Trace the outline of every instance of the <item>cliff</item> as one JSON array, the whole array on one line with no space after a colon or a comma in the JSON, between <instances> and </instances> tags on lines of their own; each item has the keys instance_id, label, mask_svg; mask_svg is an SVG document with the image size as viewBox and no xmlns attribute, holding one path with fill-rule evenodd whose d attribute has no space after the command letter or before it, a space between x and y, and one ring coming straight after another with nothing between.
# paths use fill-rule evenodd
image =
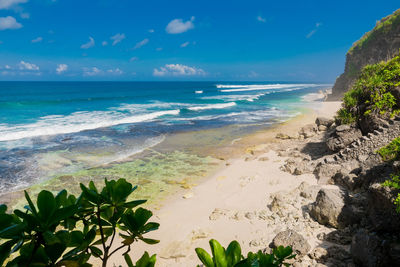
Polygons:
<instances>
[{"instance_id":1,"label":"cliff","mask_svg":"<svg viewBox=\"0 0 400 267\"><path fill-rule=\"evenodd\" d=\"M341 99L344 93L350 89L360 73L362 68L367 65L389 60L399 53L400 45L400 8L392 14L378 21L375 27L371 31L366 33L361 39L354 43L346 55L346 60L344 73L338 77L332 90L332 94L327 99L332 101Z\"/></svg>"}]
</instances>

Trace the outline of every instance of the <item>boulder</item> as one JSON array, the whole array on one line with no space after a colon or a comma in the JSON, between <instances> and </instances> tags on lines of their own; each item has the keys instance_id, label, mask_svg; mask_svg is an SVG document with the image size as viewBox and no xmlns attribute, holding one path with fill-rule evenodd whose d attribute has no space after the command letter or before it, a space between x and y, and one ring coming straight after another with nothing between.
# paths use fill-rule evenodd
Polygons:
<instances>
[{"instance_id":1,"label":"boulder","mask_svg":"<svg viewBox=\"0 0 400 267\"><path fill-rule=\"evenodd\" d=\"M307 241L303 236L292 230L287 230L285 231L279 232L274 238L270 246L270 247L274 248L280 246L291 246L293 250L296 254L302 255L306 255L311 248L310 244Z\"/></svg>"},{"instance_id":2,"label":"boulder","mask_svg":"<svg viewBox=\"0 0 400 267\"><path fill-rule=\"evenodd\" d=\"M341 126L337 126L335 130L332 134L327 140L326 144L329 149L334 152L337 152L345 148L350 144L356 140L360 138L361 138L362 134L361 130L360 130L354 126L346 125L339 125Z\"/></svg>"},{"instance_id":3,"label":"boulder","mask_svg":"<svg viewBox=\"0 0 400 267\"><path fill-rule=\"evenodd\" d=\"M384 256L384 252L383 241L375 234L371 234L366 231L361 229L354 235L352 240L351 247L351 254L354 262L359 265L367 267L384 266L394 266L392 265L388 265Z\"/></svg>"},{"instance_id":4,"label":"boulder","mask_svg":"<svg viewBox=\"0 0 400 267\"><path fill-rule=\"evenodd\" d=\"M308 138L312 137L316 134L317 130L317 128L315 124L308 124L301 128L299 134L303 136L305 137L303 138Z\"/></svg>"},{"instance_id":5,"label":"boulder","mask_svg":"<svg viewBox=\"0 0 400 267\"><path fill-rule=\"evenodd\" d=\"M299 185L298 190L301 192L299 193L301 197L312 200L315 200L318 193L321 188L320 186L316 185L310 185L306 182L303 182Z\"/></svg>"},{"instance_id":6,"label":"boulder","mask_svg":"<svg viewBox=\"0 0 400 267\"><path fill-rule=\"evenodd\" d=\"M328 128L333 124L334 120L332 119L331 119L324 117L317 117L316 121L314 122L318 125L316 126L324 126Z\"/></svg>"},{"instance_id":7,"label":"boulder","mask_svg":"<svg viewBox=\"0 0 400 267\"><path fill-rule=\"evenodd\" d=\"M311 206L310 212L310 216L321 224L330 226L336 228L340 229L355 223L359 221L358 214L354 213L351 207L346 204L348 201L348 196L345 192L338 188L326 189L328 188L324 188L319 191L315 202Z\"/></svg>"},{"instance_id":8,"label":"boulder","mask_svg":"<svg viewBox=\"0 0 400 267\"><path fill-rule=\"evenodd\" d=\"M333 184L333 180L332 178L342 169L341 165L333 163L334 164L327 164L319 163L314 170L314 173L317 179L319 184Z\"/></svg>"}]
</instances>

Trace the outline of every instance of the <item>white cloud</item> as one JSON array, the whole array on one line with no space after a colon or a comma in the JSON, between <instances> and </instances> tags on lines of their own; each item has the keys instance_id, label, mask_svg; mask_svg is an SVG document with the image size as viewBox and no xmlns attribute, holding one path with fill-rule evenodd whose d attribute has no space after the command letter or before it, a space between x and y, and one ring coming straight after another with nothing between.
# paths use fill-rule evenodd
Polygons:
<instances>
[{"instance_id":1,"label":"white cloud","mask_svg":"<svg viewBox=\"0 0 400 267\"><path fill-rule=\"evenodd\" d=\"M7 65L5 65L4 68L7 69L11 69L11 66Z\"/></svg>"},{"instance_id":2,"label":"white cloud","mask_svg":"<svg viewBox=\"0 0 400 267\"><path fill-rule=\"evenodd\" d=\"M100 69L96 67L91 67L93 68L83 68L83 75L86 76L94 76L98 75L102 73L102 69L101 71Z\"/></svg>"},{"instance_id":3,"label":"white cloud","mask_svg":"<svg viewBox=\"0 0 400 267\"><path fill-rule=\"evenodd\" d=\"M257 16L257 21L264 23L266 22L266 18L265 18L261 16Z\"/></svg>"},{"instance_id":4,"label":"white cloud","mask_svg":"<svg viewBox=\"0 0 400 267\"><path fill-rule=\"evenodd\" d=\"M126 38L125 34L122 33L122 34L119 33L109 38L112 40L113 40L113 41L112 45L114 46L119 43Z\"/></svg>"},{"instance_id":5,"label":"white cloud","mask_svg":"<svg viewBox=\"0 0 400 267\"><path fill-rule=\"evenodd\" d=\"M191 42L186 42L184 43L183 43L179 46L181 47L184 48L182 47L187 47L190 43Z\"/></svg>"},{"instance_id":6,"label":"white cloud","mask_svg":"<svg viewBox=\"0 0 400 267\"><path fill-rule=\"evenodd\" d=\"M37 43L43 41L43 38L42 37L38 37L30 41L33 43Z\"/></svg>"},{"instance_id":7,"label":"white cloud","mask_svg":"<svg viewBox=\"0 0 400 267\"><path fill-rule=\"evenodd\" d=\"M129 61L132 62L139 60L139 58L135 56L133 57L131 57Z\"/></svg>"},{"instance_id":8,"label":"white cloud","mask_svg":"<svg viewBox=\"0 0 400 267\"><path fill-rule=\"evenodd\" d=\"M28 2L28 0L0 0L0 9L8 9L13 6L24 3Z\"/></svg>"},{"instance_id":9,"label":"white cloud","mask_svg":"<svg viewBox=\"0 0 400 267\"><path fill-rule=\"evenodd\" d=\"M135 45L134 49L136 49L140 48L145 45L149 42L149 39L147 38L139 42Z\"/></svg>"},{"instance_id":10,"label":"white cloud","mask_svg":"<svg viewBox=\"0 0 400 267\"><path fill-rule=\"evenodd\" d=\"M22 12L24 13L20 13L20 17L23 19L29 19L30 18L30 14L26 12Z\"/></svg>"},{"instance_id":11,"label":"white cloud","mask_svg":"<svg viewBox=\"0 0 400 267\"><path fill-rule=\"evenodd\" d=\"M94 46L95 45L95 41L94 40L92 37L89 37L89 42L86 43L81 45L81 49L88 49Z\"/></svg>"},{"instance_id":12,"label":"white cloud","mask_svg":"<svg viewBox=\"0 0 400 267\"><path fill-rule=\"evenodd\" d=\"M306 38L310 38L317 32L319 28L322 24L323 23L317 22L314 29L306 35Z\"/></svg>"},{"instance_id":13,"label":"white cloud","mask_svg":"<svg viewBox=\"0 0 400 267\"><path fill-rule=\"evenodd\" d=\"M22 27L22 24L18 23L15 18L11 16L6 16L8 17L0 17L0 30L14 29L18 29Z\"/></svg>"},{"instance_id":14,"label":"white cloud","mask_svg":"<svg viewBox=\"0 0 400 267\"><path fill-rule=\"evenodd\" d=\"M68 65L64 64L59 64L56 69L57 74L60 74L66 71L67 71L68 67Z\"/></svg>"},{"instance_id":15,"label":"white cloud","mask_svg":"<svg viewBox=\"0 0 400 267\"><path fill-rule=\"evenodd\" d=\"M106 71L109 73L115 75L122 75L124 73L121 69L117 68L115 69L110 69Z\"/></svg>"},{"instance_id":16,"label":"white cloud","mask_svg":"<svg viewBox=\"0 0 400 267\"><path fill-rule=\"evenodd\" d=\"M154 33L156 31L153 29L149 29L148 32L150 33Z\"/></svg>"},{"instance_id":17,"label":"white cloud","mask_svg":"<svg viewBox=\"0 0 400 267\"><path fill-rule=\"evenodd\" d=\"M153 75L158 77L171 76L196 76L205 75L206 73L202 69L194 67L184 65L180 64L166 64L165 66L161 67L158 69L155 68L153 71Z\"/></svg>"},{"instance_id":18,"label":"white cloud","mask_svg":"<svg viewBox=\"0 0 400 267\"><path fill-rule=\"evenodd\" d=\"M24 61L20 61L19 65L19 69L22 70L38 71L39 69L40 68L36 65L32 63L29 63Z\"/></svg>"},{"instance_id":19,"label":"white cloud","mask_svg":"<svg viewBox=\"0 0 400 267\"><path fill-rule=\"evenodd\" d=\"M191 19L185 22L184 23L182 19L175 19L169 22L167 26L166 27L166 32L170 34L177 34L182 33L194 28L194 26L193 22L195 19L194 15L193 17L192 15Z\"/></svg>"},{"instance_id":20,"label":"white cloud","mask_svg":"<svg viewBox=\"0 0 400 267\"><path fill-rule=\"evenodd\" d=\"M102 46L107 46L108 44L108 42L107 41L103 41L102 44Z\"/></svg>"}]
</instances>

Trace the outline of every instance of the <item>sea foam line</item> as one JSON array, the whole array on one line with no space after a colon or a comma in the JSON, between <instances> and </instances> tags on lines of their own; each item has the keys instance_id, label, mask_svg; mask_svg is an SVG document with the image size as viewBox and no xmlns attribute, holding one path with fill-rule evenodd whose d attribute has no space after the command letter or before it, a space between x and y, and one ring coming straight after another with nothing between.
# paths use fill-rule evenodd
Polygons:
<instances>
[{"instance_id":1,"label":"sea foam line","mask_svg":"<svg viewBox=\"0 0 400 267\"><path fill-rule=\"evenodd\" d=\"M91 130L99 128L115 126L115 125L131 123L136 123L153 120L164 115L178 115L181 111L178 109L173 110L159 111L146 114L124 117L120 116L123 114L118 114L111 112L77 112L67 116L49 116L41 118L38 122L31 124L14 126L10 127L6 125L0 125L0 141L8 141L26 138L52 135L74 133L86 130ZM89 122L87 123L81 123L83 122Z\"/></svg>"},{"instance_id":2,"label":"sea foam line","mask_svg":"<svg viewBox=\"0 0 400 267\"><path fill-rule=\"evenodd\" d=\"M211 109L221 109L231 107L236 105L236 103L234 102L228 102L230 103L213 104L201 106L190 107L187 109L194 111L206 110Z\"/></svg>"}]
</instances>

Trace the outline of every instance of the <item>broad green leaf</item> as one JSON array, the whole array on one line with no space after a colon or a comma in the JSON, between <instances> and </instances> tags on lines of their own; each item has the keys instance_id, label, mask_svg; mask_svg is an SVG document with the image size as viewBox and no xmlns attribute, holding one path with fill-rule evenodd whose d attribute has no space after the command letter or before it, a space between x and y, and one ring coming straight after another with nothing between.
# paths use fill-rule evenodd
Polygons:
<instances>
[{"instance_id":1,"label":"broad green leaf","mask_svg":"<svg viewBox=\"0 0 400 267\"><path fill-rule=\"evenodd\" d=\"M198 257L203 264L207 267L215 267L214 263L211 257L204 249L200 248L196 248L195 250Z\"/></svg>"},{"instance_id":2,"label":"broad green leaf","mask_svg":"<svg viewBox=\"0 0 400 267\"><path fill-rule=\"evenodd\" d=\"M240 244L236 241L232 241L229 245L226 250L226 255L228 263L228 266L233 266L241 260L241 249Z\"/></svg>"},{"instance_id":3,"label":"broad green leaf","mask_svg":"<svg viewBox=\"0 0 400 267\"><path fill-rule=\"evenodd\" d=\"M0 207L0 214L2 214L6 213L7 207L5 204L1 204Z\"/></svg>"},{"instance_id":4,"label":"broad green leaf","mask_svg":"<svg viewBox=\"0 0 400 267\"><path fill-rule=\"evenodd\" d=\"M46 190L42 190L39 194L37 198L37 203L39 211L40 216L43 220L48 221L50 220L52 216L56 209L56 202L53 194L50 192Z\"/></svg>"},{"instance_id":5,"label":"broad green leaf","mask_svg":"<svg viewBox=\"0 0 400 267\"><path fill-rule=\"evenodd\" d=\"M136 200L128 202L127 202L124 204L122 205L126 208L130 208L131 209L148 201L146 200Z\"/></svg>"},{"instance_id":6,"label":"broad green leaf","mask_svg":"<svg viewBox=\"0 0 400 267\"><path fill-rule=\"evenodd\" d=\"M23 231L26 226L24 223L19 223L21 224L15 224L8 227L0 231L0 238L9 239L15 238L19 236L23 233Z\"/></svg>"},{"instance_id":7,"label":"broad green leaf","mask_svg":"<svg viewBox=\"0 0 400 267\"><path fill-rule=\"evenodd\" d=\"M225 249L221 246L219 242L213 239L211 239L209 243L210 243L211 249L212 252L215 265L215 267L228 267L228 265L225 253Z\"/></svg>"},{"instance_id":8,"label":"broad green leaf","mask_svg":"<svg viewBox=\"0 0 400 267\"><path fill-rule=\"evenodd\" d=\"M153 245L151 244L156 244L160 242L161 241L153 239L145 238L141 238L142 241L148 244L149 244Z\"/></svg>"}]
</instances>

